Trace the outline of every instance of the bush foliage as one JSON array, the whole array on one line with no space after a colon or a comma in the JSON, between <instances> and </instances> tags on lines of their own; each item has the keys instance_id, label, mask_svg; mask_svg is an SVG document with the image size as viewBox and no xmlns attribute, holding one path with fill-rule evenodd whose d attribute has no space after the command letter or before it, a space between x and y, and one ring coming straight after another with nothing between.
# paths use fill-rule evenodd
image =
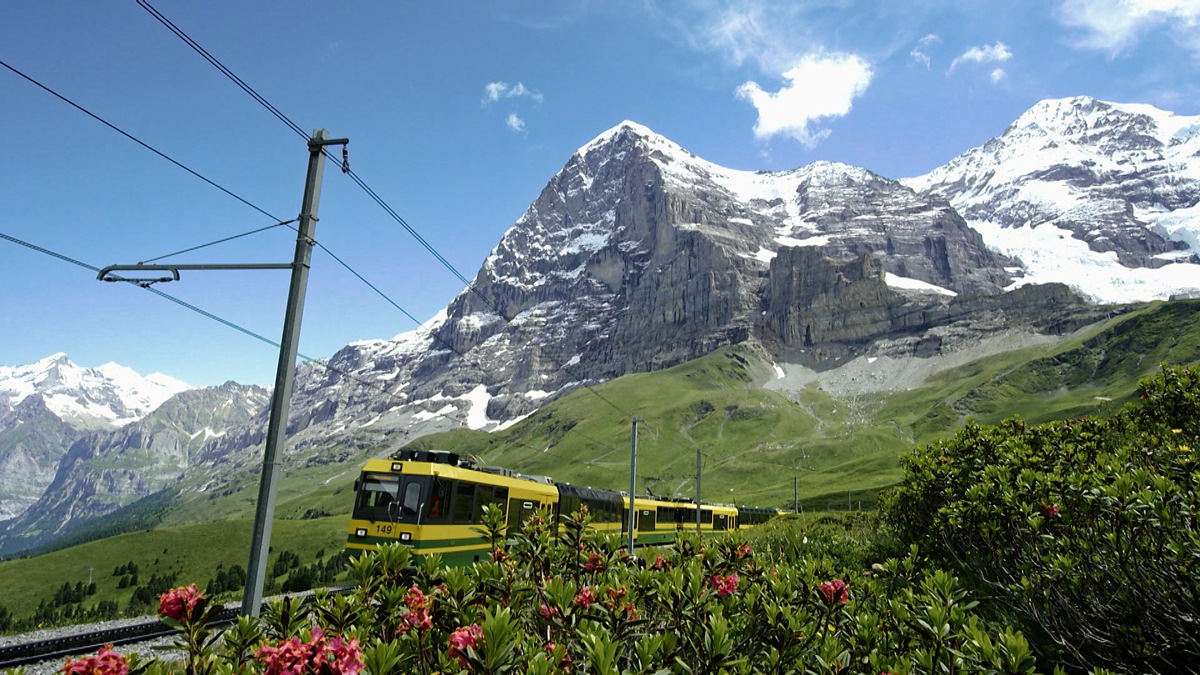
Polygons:
<instances>
[{"instance_id":1,"label":"bush foliage","mask_svg":"<svg viewBox=\"0 0 1200 675\"><path fill-rule=\"evenodd\" d=\"M1140 383L1137 400L1109 419L1078 419L1031 426L1013 418L993 427L969 424L952 439L918 448L902 460L907 478L885 502L884 515L902 534L976 583L982 584L1035 623L1077 663L1137 672L1193 672L1200 659L1200 551L1197 447L1200 443L1200 368L1164 367L1160 375Z\"/></svg>"},{"instance_id":2,"label":"bush foliage","mask_svg":"<svg viewBox=\"0 0 1200 675\"><path fill-rule=\"evenodd\" d=\"M738 537L702 542L695 534L680 534L673 549L640 557L627 555L619 537L593 534L586 511L553 529L545 511L533 516L519 533L506 533L503 514L489 507L482 535L492 542L493 559L462 568L442 568L437 556L415 562L403 546L382 547L349 563L354 588L346 595L319 593L310 605L291 598L273 600L260 620L245 619L219 639L201 626L210 612L217 611L191 588L172 589L159 602L164 621L180 629L178 646L188 654L184 663L131 663L134 672L245 673L441 673L645 673L1034 672L1035 660L1028 642L1018 631L990 626L974 612L975 604L953 574L932 570L912 555L848 574L834 558L788 545L783 538L765 536L758 551Z\"/></svg>"}]
</instances>

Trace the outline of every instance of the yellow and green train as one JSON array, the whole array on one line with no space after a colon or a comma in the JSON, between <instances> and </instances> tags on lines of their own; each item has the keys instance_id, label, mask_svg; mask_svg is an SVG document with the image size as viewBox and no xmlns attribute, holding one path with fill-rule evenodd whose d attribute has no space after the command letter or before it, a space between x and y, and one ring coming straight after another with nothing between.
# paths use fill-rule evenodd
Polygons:
<instances>
[{"instance_id":1,"label":"yellow and green train","mask_svg":"<svg viewBox=\"0 0 1200 675\"><path fill-rule=\"evenodd\" d=\"M599 531L628 535L629 496L625 493L557 483L548 477L522 475L506 469L476 465L473 459L444 451L402 450L392 458L368 460L355 484L356 494L347 546L352 552L374 549L375 545L399 542L409 547L415 555L441 554L446 565L461 565L488 558L490 551L479 533L484 505L493 504L504 510L509 529L516 529L540 507L549 507L555 516L572 514L586 504L593 519L592 527ZM758 524L780 513L777 509L746 507L634 496L634 535L636 544L660 544L673 542L677 530L696 528L698 507L701 535L710 536Z\"/></svg>"}]
</instances>

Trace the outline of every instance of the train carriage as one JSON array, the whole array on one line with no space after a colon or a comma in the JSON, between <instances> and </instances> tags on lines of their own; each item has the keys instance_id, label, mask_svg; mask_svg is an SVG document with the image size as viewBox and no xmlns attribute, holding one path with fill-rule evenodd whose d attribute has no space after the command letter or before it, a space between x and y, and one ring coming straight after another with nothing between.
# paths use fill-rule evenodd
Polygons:
<instances>
[{"instance_id":1,"label":"train carriage","mask_svg":"<svg viewBox=\"0 0 1200 675\"><path fill-rule=\"evenodd\" d=\"M491 556L487 543L479 534L484 505L493 504L505 511L508 529L515 530L540 507L550 507L557 520L587 507L596 531L628 536L629 497L626 493L556 483L547 477L523 475L497 467L476 466L472 459L443 451L402 450L392 459L369 459L355 485L356 497L346 546L353 552L374 549L377 544L400 542L408 546L417 557L440 553L446 565L468 564ZM635 496L635 542L640 545L659 545L672 543L678 531L697 528L697 506L694 501ZM760 522L776 510L701 503L699 531L705 536L715 536Z\"/></svg>"},{"instance_id":2,"label":"train carriage","mask_svg":"<svg viewBox=\"0 0 1200 675\"><path fill-rule=\"evenodd\" d=\"M505 510L508 527L515 528L540 507L555 505L558 500L558 490L548 479L520 476L500 469L493 473L475 469L470 462L456 454L437 451L404 451L395 458L368 460L356 484L356 498L347 546L351 550L372 550L377 544L399 542L409 545L415 555L441 554L446 565L467 564L491 555L487 545L478 532L484 505L496 504Z\"/></svg>"}]
</instances>

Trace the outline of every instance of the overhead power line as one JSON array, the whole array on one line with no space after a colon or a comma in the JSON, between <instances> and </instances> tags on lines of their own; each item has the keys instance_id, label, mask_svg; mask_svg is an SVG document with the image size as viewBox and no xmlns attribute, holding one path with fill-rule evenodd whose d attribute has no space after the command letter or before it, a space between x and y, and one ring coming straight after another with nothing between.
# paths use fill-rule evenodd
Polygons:
<instances>
[{"instance_id":1,"label":"overhead power line","mask_svg":"<svg viewBox=\"0 0 1200 675\"><path fill-rule=\"evenodd\" d=\"M145 0L137 0L139 5L235 84L290 129L302 137L308 138L302 128L179 27ZM343 171L357 185L441 264L466 286L466 290L474 294L510 325L514 319L499 309L494 301L486 296L433 246L422 236L373 189L358 175L344 166ZM622 414L633 416L582 380L581 386L605 403ZM326 149L326 156L333 161L338 160ZM351 270L361 281L367 281ZM374 285L367 284L382 295ZM404 311L414 321L420 322ZM394 302L384 296L395 307ZM564 363L561 368L568 369ZM343 262L343 266L350 267Z\"/></svg>"},{"instance_id":2,"label":"overhead power line","mask_svg":"<svg viewBox=\"0 0 1200 675\"><path fill-rule=\"evenodd\" d=\"M12 72L125 137L231 197L275 221L282 220L272 215L265 210L173 158L64 96L4 61L0 59L0 64Z\"/></svg>"}]
</instances>

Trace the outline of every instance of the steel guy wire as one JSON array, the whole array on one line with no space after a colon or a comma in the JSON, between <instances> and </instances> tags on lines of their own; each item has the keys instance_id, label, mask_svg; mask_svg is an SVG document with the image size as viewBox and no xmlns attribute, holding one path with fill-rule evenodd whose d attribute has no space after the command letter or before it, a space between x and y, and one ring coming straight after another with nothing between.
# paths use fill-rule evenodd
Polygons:
<instances>
[{"instance_id":1,"label":"steel guy wire","mask_svg":"<svg viewBox=\"0 0 1200 675\"><path fill-rule=\"evenodd\" d=\"M259 228L246 232L188 248L178 251L147 259L138 262L137 264L145 264L212 246L218 244L223 243L278 227L282 226L286 226L298 221L298 219L291 219L293 220L279 222L272 225Z\"/></svg>"},{"instance_id":2,"label":"steel guy wire","mask_svg":"<svg viewBox=\"0 0 1200 675\"><path fill-rule=\"evenodd\" d=\"M178 161L78 104L4 61L0 59L0 64L12 72L113 130L132 141L229 196L275 221L282 220L272 215L265 210Z\"/></svg>"},{"instance_id":3,"label":"steel guy wire","mask_svg":"<svg viewBox=\"0 0 1200 675\"><path fill-rule=\"evenodd\" d=\"M303 138L308 138L303 129L186 33L155 8L146 0L138 0L138 4L240 88L287 126ZM343 163L343 170L361 189L425 248L432 255L471 291L510 325L513 319L499 309L495 302L480 291L447 259L409 224L374 190L360 177ZM617 411L629 415L626 411L585 383L582 386ZM324 152L332 161L338 161L326 148Z\"/></svg>"}]
</instances>

